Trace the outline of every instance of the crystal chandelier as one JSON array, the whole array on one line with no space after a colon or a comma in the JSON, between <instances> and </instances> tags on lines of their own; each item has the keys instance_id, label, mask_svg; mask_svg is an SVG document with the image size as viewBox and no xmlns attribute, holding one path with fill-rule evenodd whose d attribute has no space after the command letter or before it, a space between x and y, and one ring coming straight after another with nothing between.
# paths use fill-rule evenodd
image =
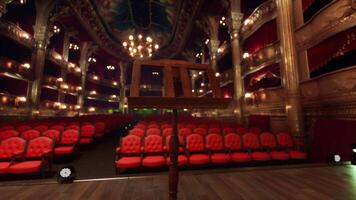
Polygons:
<instances>
[{"instance_id":1,"label":"crystal chandelier","mask_svg":"<svg viewBox=\"0 0 356 200\"><path fill-rule=\"evenodd\" d=\"M136 36L132 35L129 35L128 40L123 42L123 45L125 49L129 51L130 56L134 58L144 58L151 57L154 51L155 51L159 49L159 45L156 43L154 43L153 39L149 36L148 35L145 39L142 34L140 34Z\"/></svg>"}]
</instances>

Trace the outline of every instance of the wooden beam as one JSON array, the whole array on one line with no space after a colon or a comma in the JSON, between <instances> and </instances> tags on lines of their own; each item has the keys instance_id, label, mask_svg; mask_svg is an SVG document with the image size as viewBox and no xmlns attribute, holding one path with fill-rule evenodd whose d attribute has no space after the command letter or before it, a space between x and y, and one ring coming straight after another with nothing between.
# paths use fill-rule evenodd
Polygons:
<instances>
[{"instance_id":1,"label":"wooden beam","mask_svg":"<svg viewBox=\"0 0 356 200\"><path fill-rule=\"evenodd\" d=\"M134 62L132 72L132 76L130 92L130 96L134 97L138 97L139 95L140 90L141 72L141 64L138 62Z\"/></svg>"},{"instance_id":2,"label":"wooden beam","mask_svg":"<svg viewBox=\"0 0 356 200\"><path fill-rule=\"evenodd\" d=\"M175 97L175 92L174 87L173 76L172 67L168 65L169 66L165 66L164 71L164 85L166 97Z\"/></svg>"},{"instance_id":3,"label":"wooden beam","mask_svg":"<svg viewBox=\"0 0 356 200\"><path fill-rule=\"evenodd\" d=\"M188 74L188 69L186 68L180 67L179 69L180 73L180 77L182 85L183 93L185 97L192 97L192 90L191 81Z\"/></svg>"}]
</instances>

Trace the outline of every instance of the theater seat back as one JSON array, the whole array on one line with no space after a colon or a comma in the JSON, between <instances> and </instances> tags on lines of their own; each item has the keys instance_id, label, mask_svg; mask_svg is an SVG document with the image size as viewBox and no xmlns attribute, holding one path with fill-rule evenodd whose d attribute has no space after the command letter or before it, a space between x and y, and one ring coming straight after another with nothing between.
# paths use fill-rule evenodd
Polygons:
<instances>
[{"instance_id":1,"label":"theater seat back","mask_svg":"<svg viewBox=\"0 0 356 200\"><path fill-rule=\"evenodd\" d=\"M247 129L243 127L239 127L238 129L237 127L237 133L241 135L242 135L248 132L248 130Z\"/></svg>"},{"instance_id":2,"label":"theater seat back","mask_svg":"<svg viewBox=\"0 0 356 200\"><path fill-rule=\"evenodd\" d=\"M75 144L79 141L80 137L79 131L78 130L70 129L68 130L66 130L62 133L60 141L60 144L65 145L71 145Z\"/></svg>"},{"instance_id":3,"label":"theater seat back","mask_svg":"<svg viewBox=\"0 0 356 200\"><path fill-rule=\"evenodd\" d=\"M163 144L162 137L157 135L150 135L146 137L145 136L144 143L144 153L159 153L163 152Z\"/></svg>"},{"instance_id":4,"label":"theater seat back","mask_svg":"<svg viewBox=\"0 0 356 200\"><path fill-rule=\"evenodd\" d=\"M293 145L293 141L291 135L287 133L278 133L277 136L277 141L279 145L283 147L291 148L295 145Z\"/></svg>"},{"instance_id":5,"label":"theater seat back","mask_svg":"<svg viewBox=\"0 0 356 200\"><path fill-rule=\"evenodd\" d=\"M52 129L60 131L60 132L64 130L64 126L62 125L56 124L58 125L54 125L49 128Z\"/></svg>"},{"instance_id":6,"label":"theater seat back","mask_svg":"<svg viewBox=\"0 0 356 200\"><path fill-rule=\"evenodd\" d=\"M216 134L212 133L214 134L210 134L206 136L206 149L208 149L214 151L219 151L224 149L222 137L220 134Z\"/></svg>"},{"instance_id":7,"label":"theater seat back","mask_svg":"<svg viewBox=\"0 0 356 200\"><path fill-rule=\"evenodd\" d=\"M190 129L186 128L180 128L178 132L179 135L185 137L193 133L192 132Z\"/></svg>"},{"instance_id":8,"label":"theater seat back","mask_svg":"<svg viewBox=\"0 0 356 200\"><path fill-rule=\"evenodd\" d=\"M241 150L242 148L241 137L239 135L232 133L228 133L230 134L225 135L224 139L225 141L225 146L230 149L233 150Z\"/></svg>"},{"instance_id":9,"label":"theater seat back","mask_svg":"<svg viewBox=\"0 0 356 200\"><path fill-rule=\"evenodd\" d=\"M235 133L235 130L232 128L230 127L225 128L223 130L223 134L226 135L230 133Z\"/></svg>"},{"instance_id":10,"label":"theater seat back","mask_svg":"<svg viewBox=\"0 0 356 200\"><path fill-rule=\"evenodd\" d=\"M0 134L0 140L2 140L13 137L19 136L19 132L15 130L5 130L7 131L2 131Z\"/></svg>"},{"instance_id":11,"label":"theater seat back","mask_svg":"<svg viewBox=\"0 0 356 200\"><path fill-rule=\"evenodd\" d=\"M80 130L79 125L75 124L72 124L68 126L64 129L68 130L71 129L77 130Z\"/></svg>"},{"instance_id":12,"label":"theater seat back","mask_svg":"<svg viewBox=\"0 0 356 200\"><path fill-rule=\"evenodd\" d=\"M173 132L172 128L165 128L163 131L163 136L167 136L172 135L172 130Z\"/></svg>"},{"instance_id":13,"label":"theater seat back","mask_svg":"<svg viewBox=\"0 0 356 200\"><path fill-rule=\"evenodd\" d=\"M23 125L18 127L17 126L17 131L22 132L32 129L32 127L27 125Z\"/></svg>"},{"instance_id":14,"label":"theater seat back","mask_svg":"<svg viewBox=\"0 0 356 200\"><path fill-rule=\"evenodd\" d=\"M59 142L60 138L60 132L57 130L51 129L46 131L42 134L42 135L53 139L56 143Z\"/></svg>"},{"instance_id":15,"label":"theater seat back","mask_svg":"<svg viewBox=\"0 0 356 200\"><path fill-rule=\"evenodd\" d=\"M146 135L159 135L160 137L161 134L161 130L158 128L148 128L146 132Z\"/></svg>"},{"instance_id":16,"label":"theater seat back","mask_svg":"<svg viewBox=\"0 0 356 200\"><path fill-rule=\"evenodd\" d=\"M95 127L93 125L87 124L88 125L83 125L81 128L81 137L90 137L94 135L95 133Z\"/></svg>"},{"instance_id":17,"label":"theater seat back","mask_svg":"<svg viewBox=\"0 0 356 200\"><path fill-rule=\"evenodd\" d=\"M208 134L221 134L221 132L219 128L211 128L208 130Z\"/></svg>"},{"instance_id":18,"label":"theater seat back","mask_svg":"<svg viewBox=\"0 0 356 200\"><path fill-rule=\"evenodd\" d=\"M203 136L198 134L192 134L188 136L187 135L186 142L186 147L189 152L199 152L204 151L204 143Z\"/></svg>"},{"instance_id":19,"label":"theater seat back","mask_svg":"<svg viewBox=\"0 0 356 200\"><path fill-rule=\"evenodd\" d=\"M40 132L36 130L30 129L32 130L28 130L21 133L21 137L25 139L26 140L30 140L40 136Z\"/></svg>"},{"instance_id":20,"label":"theater seat back","mask_svg":"<svg viewBox=\"0 0 356 200\"><path fill-rule=\"evenodd\" d=\"M134 135L128 135L122 138L120 148L120 152L123 154L140 154L141 152L141 137Z\"/></svg>"},{"instance_id":21,"label":"theater seat back","mask_svg":"<svg viewBox=\"0 0 356 200\"><path fill-rule=\"evenodd\" d=\"M260 128L255 127L251 127L253 128L250 128L250 132L256 134L260 134L262 132Z\"/></svg>"},{"instance_id":22,"label":"theater seat back","mask_svg":"<svg viewBox=\"0 0 356 200\"><path fill-rule=\"evenodd\" d=\"M27 159L28 158L40 158L46 154L52 152L54 147L54 142L51 138L45 137L40 137L30 140L27 146L25 155Z\"/></svg>"},{"instance_id":23,"label":"theater seat back","mask_svg":"<svg viewBox=\"0 0 356 200\"><path fill-rule=\"evenodd\" d=\"M40 132L41 133L42 133L48 130L48 126L44 125L39 125L34 128L34 129Z\"/></svg>"},{"instance_id":24,"label":"theater seat back","mask_svg":"<svg viewBox=\"0 0 356 200\"><path fill-rule=\"evenodd\" d=\"M145 135L145 131L141 129L137 128L135 128L129 131L129 135L135 135L141 137L143 137Z\"/></svg>"},{"instance_id":25,"label":"theater seat back","mask_svg":"<svg viewBox=\"0 0 356 200\"><path fill-rule=\"evenodd\" d=\"M165 143L165 144L167 151L170 151L170 140L172 136L173 135L168 135L170 136L166 136ZM181 146L184 145L184 140L183 136L178 136L179 141L179 145ZM181 147L179 149L180 153L181 152L185 149Z\"/></svg>"},{"instance_id":26,"label":"theater seat back","mask_svg":"<svg viewBox=\"0 0 356 200\"><path fill-rule=\"evenodd\" d=\"M253 133L247 133L242 136L243 138L243 146L246 148L250 148L248 149L254 150L260 148L260 145L257 135Z\"/></svg>"},{"instance_id":27,"label":"theater seat back","mask_svg":"<svg viewBox=\"0 0 356 200\"><path fill-rule=\"evenodd\" d=\"M277 147L277 143L275 137L272 133L266 132L263 133L259 135L261 146L265 147L270 148L272 149Z\"/></svg>"},{"instance_id":28,"label":"theater seat back","mask_svg":"<svg viewBox=\"0 0 356 200\"><path fill-rule=\"evenodd\" d=\"M0 146L0 159L11 159L15 154L20 155L24 153L26 142L23 138L17 137L12 137L1 141Z\"/></svg>"}]
</instances>

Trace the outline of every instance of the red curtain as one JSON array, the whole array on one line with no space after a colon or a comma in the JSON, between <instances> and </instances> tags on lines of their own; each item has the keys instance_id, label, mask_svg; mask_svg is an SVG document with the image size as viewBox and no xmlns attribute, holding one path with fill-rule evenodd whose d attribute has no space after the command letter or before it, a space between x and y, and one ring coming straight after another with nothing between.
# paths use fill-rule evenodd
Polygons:
<instances>
[{"instance_id":1,"label":"red curtain","mask_svg":"<svg viewBox=\"0 0 356 200\"><path fill-rule=\"evenodd\" d=\"M310 73L320 68L336 57L338 57L351 50L356 49L356 26L352 28L337 34L323 41L317 45L309 49L308 50L308 57Z\"/></svg>"},{"instance_id":2,"label":"red curtain","mask_svg":"<svg viewBox=\"0 0 356 200\"><path fill-rule=\"evenodd\" d=\"M244 80L245 88L246 92L251 92L259 90L260 88L264 88L275 87L280 85L280 66L279 62L274 64L270 65L259 70L253 73L246 76Z\"/></svg>"},{"instance_id":3,"label":"red curtain","mask_svg":"<svg viewBox=\"0 0 356 200\"><path fill-rule=\"evenodd\" d=\"M310 156L313 162L327 162L331 155L338 154L341 156L342 161L349 161L351 158L351 145L356 143L356 121L338 120L317 120L315 124L312 139L312 143Z\"/></svg>"},{"instance_id":4,"label":"red curtain","mask_svg":"<svg viewBox=\"0 0 356 200\"><path fill-rule=\"evenodd\" d=\"M264 47L268 45L273 43L278 40L277 31L277 26L276 21L275 19L268 22L263 25L254 33L248 38L245 41L243 45L244 52L249 52L247 53L252 54Z\"/></svg>"},{"instance_id":5,"label":"red curtain","mask_svg":"<svg viewBox=\"0 0 356 200\"><path fill-rule=\"evenodd\" d=\"M317 0L302 0L302 4L303 10L305 10Z\"/></svg>"}]
</instances>

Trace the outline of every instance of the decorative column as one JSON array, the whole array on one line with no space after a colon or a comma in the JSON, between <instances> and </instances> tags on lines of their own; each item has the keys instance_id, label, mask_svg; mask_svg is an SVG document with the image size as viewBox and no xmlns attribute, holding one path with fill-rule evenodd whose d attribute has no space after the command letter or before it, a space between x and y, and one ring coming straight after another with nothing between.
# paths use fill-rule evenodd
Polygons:
<instances>
[{"instance_id":1,"label":"decorative column","mask_svg":"<svg viewBox=\"0 0 356 200\"><path fill-rule=\"evenodd\" d=\"M209 31L210 35L209 48L210 59L211 65L215 73L216 72L218 71L217 58L217 51L219 47L220 42L218 38L219 22L215 16L210 16L208 17Z\"/></svg>"},{"instance_id":2,"label":"decorative column","mask_svg":"<svg viewBox=\"0 0 356 200\"><path fill-rule=\"evenodd\" d=\"M68 31L66 31L64 35L63 46L63 50L62 54L63 60L68 62L69 58L69 49L71 33ZM61 68L61 78L62 78L65 83L67 79L67 73L66 69ZM60 102L64 102L65 97L64 93L59 92L58 101Z\"/></svg>"},{"instance_id":3,"label":"decorative column","mask_svg":"<svg viewBox=\"0 0 356 200\"><path fill-rule=\"evenodd\" d=\"M85 111L83 107L84 107L84 102L86 87L86 81L88 66L88 62L89 50L90 46L89 42L82 42L80 46L80 59L79 63L81 71L81 87L82 89L79 94L77 103L80 107L80 111L83 112Z\"/></svg>"},{"instance_id":4,"label":"decorative column","mask_svg":"<svg viewBox=\"0 0 356 200\"><path fill-rule=\"evenodd\" d=\"M49 33L49 29L48 25L49 19L49 15L54 6L56 1L37 0L35 1L36 15L36 20L34 28L34 32L35 48L32 55L32 66L34 66L34 80L31 87L31 104L32 116L35 116L39 114L39 110L41 90L42 84L43 74L45 62L46 50L49 38L48 39Z\"/></svg>"},{"instance_id":5,"label":"decorative column","mask_svg":"<svg viewBox=\"0 0 356 200\"><path fill-rule=\"evenodd\" d=\"M238 123L244 124L243 108L244 92L244 87L242 75L241 56L241 48L239 39L239 33L242 23L243 15L240 11L240 0L230 0L230 23L229 29L231 41L232 58L234 77L234 95L233 97L236 102L235 112L237 116Z\"/></svg>"},{"instance_id":6,"label":"decorative column","mask_svg":"<svg viewBox=\"0 0 356 200\"><path fill-rule=\"evenodd\" d=\"M286 99L286 109L287 119L290 131L294 137L300 137L304 135L304 130L302 110L300 99L299 77L298 68L298 58L296 50L294 31L293 16L293 1L277 0L278 26L278 28L281 46L281 55L282 65L281 69L282 81L285 91Z\"/></svg>"},{"instance_id":7,"label":"decorative column","mask_svg":"<svg viewBox=\"0 0 356 200\"><path fill-rule=\"evenodd\" d=\"M310 79L310 75L308 59L307 51L308 50L304 49L296 53L298 54L299 74L300 81L305 81ZM294 27L297 28L301 27L304 23L304 17L303 12L302 1L293 1L294 21Z\"/></svg>"},{"instance_id":8,"label":"decorative column","mask_svg":"<svg viewBox=\"0 0 356 200\"><path fill-rule=\"evenodd\" d=\"M6 5L12 2L14 0L0 0L0 17L2 17L5 13L6 15L7 10L6 9Z\"/></svg>"},{"instance_id":9,"label":"decorative column","mask_svg":"<svg viewBox=\"0 0 356 200\"><path fill-rule=\"evenodd\" d=\"M120 71L120 109L124 115L126 112L125 106L124 106L126 102L126 75L125 77L126 71L126 67L128 66L123 66L125 65L121 62L119 63Z\"/></svg>"}]
</instances>

